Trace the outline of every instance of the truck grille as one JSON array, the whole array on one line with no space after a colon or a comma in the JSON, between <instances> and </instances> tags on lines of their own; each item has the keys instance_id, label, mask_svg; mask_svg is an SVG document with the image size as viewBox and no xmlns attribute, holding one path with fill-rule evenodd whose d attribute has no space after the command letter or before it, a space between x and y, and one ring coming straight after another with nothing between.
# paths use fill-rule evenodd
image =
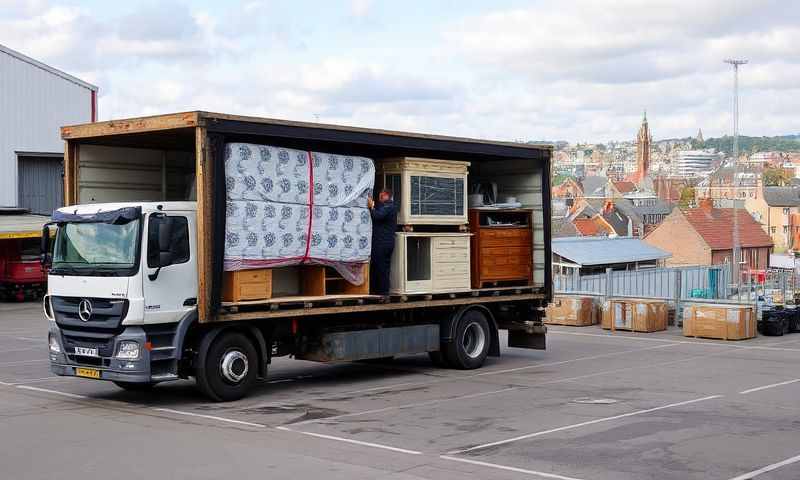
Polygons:
<instances>
[{"instance_id":1,"label":"truck grille","mask_svg":"<svg viewBox=\"0 0 800 480\"><path fill-rule=\"evenodd\" d=\"M67 354L71 354L75 351L75 347L97 348L99 357L113 357L114 340L113 336L100 336L88 337L82 332L75 332L62 330L62 337L63 345Z\"/></svg>"},{"instance_id":2,"label":"truck grille","mask_svg":"<svg viewBox=\"0 0 800 480\"><path fill-rule=\"evenodd\" d=\"M56 322L61 328L76 328L82 331L118 331L127 313L129 302L125 299L114 299L71 297L52 296L51 301ZM91 314L86 321L79 315L79 309L83 300L87 300L91 308Z\"/></svg>"}]
</instances>

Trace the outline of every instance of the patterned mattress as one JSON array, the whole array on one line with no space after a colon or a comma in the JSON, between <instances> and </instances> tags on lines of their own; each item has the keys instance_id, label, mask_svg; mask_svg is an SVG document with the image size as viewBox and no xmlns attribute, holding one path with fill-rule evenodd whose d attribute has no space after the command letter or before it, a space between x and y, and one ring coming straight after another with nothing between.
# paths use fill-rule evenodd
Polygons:
<instances>
[{"instance_id":1,"label":"patterned mattress","mask_svg":"<svg viewBox=\"0 0 800 480\"><path fill-rule=\"evenodd\" d=\"M369 261L371 249L371 217L366 203L373 188L375 173L374 163L369 158L340 155L242 143L227 143L225 150L225 165L227 198L226 215L225 270L312 264L332 266L352 283L361 284L361 264Z\"/></svg>"}]
</instances>

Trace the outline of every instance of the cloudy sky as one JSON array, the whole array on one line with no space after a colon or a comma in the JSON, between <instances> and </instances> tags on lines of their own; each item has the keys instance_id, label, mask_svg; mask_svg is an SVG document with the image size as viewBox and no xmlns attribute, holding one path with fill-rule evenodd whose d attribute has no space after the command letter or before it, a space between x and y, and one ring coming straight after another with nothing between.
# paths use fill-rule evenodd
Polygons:
<instances>
[{"instance_id":1,"label":"cloudy sky","mask_svg":"<svg viewBox=\"0 0 800 480\"><path fill-rule=\"evenodd\" d=\"M455 1L304 0L113 2L101 0L0 0L0 43L100 86L100 119L198 109L283 118L500 139L594 141L633 139L645 108L655 138L695 135L700 126L707 137L730 133L732 72L721 60L734 56L751 60L741 73L741 132L748 135L800 133L800 10L789 1L702 0L698 1L629 0Z\"/></svg>"}]
</instances>

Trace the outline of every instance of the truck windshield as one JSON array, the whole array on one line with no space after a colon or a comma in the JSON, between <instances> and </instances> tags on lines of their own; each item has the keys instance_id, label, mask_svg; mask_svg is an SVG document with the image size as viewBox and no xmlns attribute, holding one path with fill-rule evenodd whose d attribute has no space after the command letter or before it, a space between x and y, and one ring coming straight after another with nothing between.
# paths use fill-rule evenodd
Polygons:
<instances>
[{"instance_id":1,"label":"truck windshield","mask_svg":"<svg viewBox=\"0 0 800 480\"><path fill-rule=\"evenodd\" d=\"M60 226L55 242L51 274L99 275L121 275L132 274L136 270L140 222L136 220L121 224L95 223L67 223Z\"/></svg>"}]
</instances>

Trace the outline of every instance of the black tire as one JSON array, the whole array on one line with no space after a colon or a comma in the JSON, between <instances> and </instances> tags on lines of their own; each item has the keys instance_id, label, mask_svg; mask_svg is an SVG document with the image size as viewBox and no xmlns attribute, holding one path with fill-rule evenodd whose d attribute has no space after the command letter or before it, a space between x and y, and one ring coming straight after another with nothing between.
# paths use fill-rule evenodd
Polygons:
<instances>
[{"instance_id":1,"label":"black tire","mask_svg":"<svg viewBox=\"0 0 800 480\"><path fill-rule=\"evenodd\" d=\"M490 333L489 323L485 315L482 311L474 309L466 311L460 318L456 327L454 339L445 345L444 353L448 363L451 367L461 369L475 369L482 366L488 354L492 337Z\"/></svg>"},{"instance_id":2,"label":"black tire","mask_svg":"<svg viewBox=\"0 0 800 480\"><path fill-rule=\"evenodd\" d=\"M224 332L219 335L206 347L206 342L202 342L196 368L196 382L201 392L213 401L222 402L238 400L245 396L256 380L258 373L258 357L256 349L250 340L243 334L236 332Z\"/></svg>"},{"instance_id":3,"label":"black tire","mask_svg":"<svg viewBox=\"0 0 800 480\"><path fill-rule=\"evenodd\" d=\"M156 384L152 382L146 383L132 382L116 381L112 381L115 385L127 391L148 391L152 389Z\"/></svg>"}]
</instances>

